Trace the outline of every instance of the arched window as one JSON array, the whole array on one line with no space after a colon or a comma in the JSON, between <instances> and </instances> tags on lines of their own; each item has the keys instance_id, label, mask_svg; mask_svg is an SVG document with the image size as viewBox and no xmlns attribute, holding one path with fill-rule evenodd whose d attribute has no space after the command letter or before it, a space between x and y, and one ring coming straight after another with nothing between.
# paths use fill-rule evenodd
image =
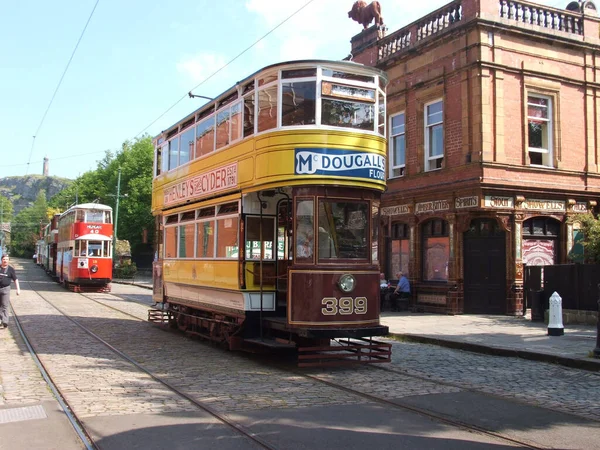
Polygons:
<instances>
[{"instance_id":1,"label":"arched window","mask_svg":"<svg viewBox=\"0 0 600 450\"><path fill-rule=\"evenodd\" d=\"M496 236L501 235L505 232L499 226L497 221L493 219L475 219L471 221L469 228L466 232L467 236L479 237Z\"/></svg>"},{"instance_id":2,"label":"arched window","mask_svg":"<svg viewBox=\"0 0 600 450\"><path fill-rule=\"evenodd\" d=\"M424 223L421 228L422 234L422 245L423 281L448 281L448 276L449 253L450 248L449 235L449 229L447 221L440 219L433 219Z\"/></svg>"},{"instance_id":3,"label":"arched window","mask_svg":"<svg viewBox=\"0 0 600 450\"><path fill-rule=\"evenodd\" d=\"M523 225L523 263L530 265L540 266L556 264L559 260L558 245L560 234L560 222L552 218L546 217L535 217L525 221Z\"/></svg>"},{"instance_id":4,"label":"arched window","mask_svg":"<svg viewBox=\"0 0 600 450\"><path fill-rule=\"evenodd\" d=\"M390 245L389 251L390 257L390 261L387 267L386 279L395 279L398 272L401 271L408 276L409 272L409 232L410 228L408 224L398 223L394 223L391 228Z\"/></svg>"}]
</instances>

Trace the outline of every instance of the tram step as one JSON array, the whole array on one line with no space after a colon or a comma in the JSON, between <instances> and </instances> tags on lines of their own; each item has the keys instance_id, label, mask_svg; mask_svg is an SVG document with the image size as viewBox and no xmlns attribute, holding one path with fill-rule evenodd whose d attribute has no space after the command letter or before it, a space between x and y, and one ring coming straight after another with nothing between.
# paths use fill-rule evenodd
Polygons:
<instances>
[{"instance_id":1,"label":"tram step","mask_svg":"<svg viewBox=\"0 0 600 450\"><path fill-rule=\"evenodd\" d=\"M148 309L148 321L153 323L162 324L167 324L171 318L171 312L163 310L155 309Z\"/></svg>"},{"instance_id":2,"label":"tram step","mask_svg":"<svg viewBox=\"0 0 600 450\"><path fill-rule=\"evenodd\" d=\"M292 343L275 339L269 338L262 338L252 338L244 339L244 342L253 344L260 345L272 348L288 348L292 349L297 347L292 341Z\"/></svg>"},{"instance_id":3,"label":"tram step","mask_svg":"<svg viewBox=\"0 0 600 450\"><path fill-rule=\"evenodd\" d=\"M304 347L298 348L298 367L326 366L335 366L359 364L386 363L391 361L391 344L376 341L357 338L353 340L343 340L337 341L337 345L317 347Z\"/></svg>"}]
</instances>

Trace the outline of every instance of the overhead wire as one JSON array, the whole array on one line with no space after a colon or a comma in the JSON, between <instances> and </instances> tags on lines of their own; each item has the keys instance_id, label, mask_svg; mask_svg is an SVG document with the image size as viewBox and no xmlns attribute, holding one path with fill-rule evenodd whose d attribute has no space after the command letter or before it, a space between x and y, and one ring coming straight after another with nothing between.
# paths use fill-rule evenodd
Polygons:
<instances>
[{"instance_id":1,"label":"overhead wire","mask_svg":"<svg viewBox=\"0 0 600 450\"><path fill-rule=\"evenodd\" d=\"M59 81L56 87L49 103L35 132L33 136L32 146L31 147L25 175L27 175L34 149L36 137L37 137L56 96L61 85L77 50L81 41L92 18L100 0L96 0L94 6L82 31L70 57Z\"/></svg>"},{"instance_id":2,"label":"overhead wire","mask_svg":"<svg viewBox=\"0 0 600 450\"><path fill-rule=\"evenodd\" d=\"M119 149L104 149L106 150L101 150L85 153L79 153L75 155L68 155L60 157L53 158L53 161L61 160L66 159L71 159L95 154L104 153L111 151L115 152ZM29 163L7 164L2 163L2 167L16 167L23 166L31 164ZM38 163L44 161L37 160L39 161L33 161Z\"/></svg>"},{"instance_id":3,"label":"overhead wire","mask_svg":"<svg viewBox=\"0 0 600 450\"><path fill-rule=\"evenodd\" d=\"M136 135L135 136L136 138L143 134L150 127L163 117L183 100L189 97L189 92L190 92L196 89L212 78L235 61L284 24L315 0L310 0L270 30L225 64L204 79L180 98L172 105L162 113L154 120Z\"/></svg>"},{"instance_id":4,"label":"overhead wire","mask_svg":"<svg viewBox=\"0 0 600 450\"><path fill-rule=\"evenodd\" d=\"M189 97L189 92L193 91L205 83L234 62L267 37L279 28L302 10L316 0L309 0L303 5L246 48L225 64L204 79L190 90L162 113L142 130L134 136L137 138L141 136L146 130L156 123L183 100ZM28 162L19 164L9 165L4 165L4 167L11 167L27 165L26 176L30 165L36 138L43 124L47 114L53 102L71 62L97 6L100 0L97 0L72 54L60 80L55 90L51 100L34 135ZM63 159L78 156L84 156L81 154L69 156L52 159ZM95 152L85 153L85 155L100 153L100 151Z\"/></svg>"}]
</instances>

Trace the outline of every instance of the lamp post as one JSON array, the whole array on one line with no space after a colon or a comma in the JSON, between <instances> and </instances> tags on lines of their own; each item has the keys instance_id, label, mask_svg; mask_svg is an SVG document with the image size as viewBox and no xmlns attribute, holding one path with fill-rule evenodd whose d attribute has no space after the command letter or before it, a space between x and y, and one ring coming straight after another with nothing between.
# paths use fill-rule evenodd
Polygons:
<instances>
[{"instance_id":1,"label":"lamp post","mask_svg":"<svg viewBox=\"0 0 600 450\"><path fill-rule=\"evenodd\" d=\"M118 170L117 191L116 195L115 216L114 224L113 241L113 262L116 258L116 250L117 238L118 226L119 204L121 195L120 193L121 171L120 166ZM122 197L127 197L127 194L123 194Z\"/></svg>"}]
</instances>

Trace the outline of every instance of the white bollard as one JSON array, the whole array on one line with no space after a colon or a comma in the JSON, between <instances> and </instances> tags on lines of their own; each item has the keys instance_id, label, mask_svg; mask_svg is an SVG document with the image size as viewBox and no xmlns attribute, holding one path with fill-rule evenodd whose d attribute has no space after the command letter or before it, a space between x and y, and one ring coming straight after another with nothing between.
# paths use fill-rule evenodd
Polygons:
<instances>
[{"instance_id":1,"label":"white bollard","mask_svg":"<svg viewBox=\"0 0 600 450\"><path fill-rule=\"evenodd\" d=\"M551 336L560 336L564 335L564 328L562 318L562 299L558 293L554 292L551 296L549 300L549 320L547 334Z\"/></svg>"}]
</instances>

